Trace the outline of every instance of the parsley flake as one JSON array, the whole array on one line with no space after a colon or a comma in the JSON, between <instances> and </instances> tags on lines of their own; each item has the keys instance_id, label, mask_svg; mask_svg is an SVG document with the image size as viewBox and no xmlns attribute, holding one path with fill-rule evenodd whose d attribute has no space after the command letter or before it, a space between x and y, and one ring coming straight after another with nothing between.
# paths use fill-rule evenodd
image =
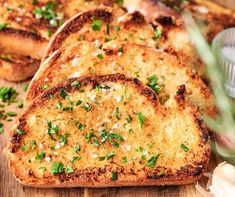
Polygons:
<instances>
[{"instance_id":1,"label":"parsley flake","mask_svg":"<svg viewBox=\"0 0 235 197\"><path fill-rule=\"evenodd\" d=\"M143 115L142 114L141 112L138 112L137 115L140 126L142 128L144 123L146 119L147 118Z\"/></svg>"},{"instance_id":2,"label":"parsley flake","mask_svg":"<svg viewBox=\"0 0 235 197\"><path fill-rule=\"evenodd\" d=\"M100 20L93 20L92 23L92 28L94 31L98 31L101 30L101 25L104 23Z\"/></svg>"},{"instance_id":3,"label":"parsley flake","mask_svg":"<svg viewBox=\"0 0 235 197\"><path fill-rule=\"evenodd\" d=\"M152 156L147 162L147 166L151 168L154 168L158 159L160 156L160 154L159 154L155 156Z\"/></svg>"},{"instance_id":4,"label":"parsley flake","mask_svg":"<svg viewBox=\"0 0 235 197\"><path fill-rule=\"evenodd\" d=\"M189 150L189 149L185 144L181 144L181 148L184 152L188 152Z\"/></svg>"},{"instance_id":5,"label":"parsley flake","mask_svg":"<svg viewBox=\"0 0 235 197\"><path fill-rule=\"evenodd\" d=\"M62 163L55 161L52 165L50 171L52 174L58 174L64 172L64 165Z\"/></svg>"}]
</instances>

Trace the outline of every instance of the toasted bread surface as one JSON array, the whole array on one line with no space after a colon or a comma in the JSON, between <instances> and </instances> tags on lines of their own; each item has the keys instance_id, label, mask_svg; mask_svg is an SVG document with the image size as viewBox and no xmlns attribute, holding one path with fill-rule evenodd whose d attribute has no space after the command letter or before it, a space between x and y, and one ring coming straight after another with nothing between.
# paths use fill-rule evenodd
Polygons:
<instances>
[{"instance_id":1,"label":"toasted bread surface","mask_svg":"<svg viewBox=\"0 0 235 197\"><path fill-rule=\"evenodd\" d=\"M43 59L49 56L56 50L82 40L89 41L96 41L98 45L108 45L113 44L118 45L122 43L133 43L142 44L155 47L156 45L155 32L151 25L146 22L143 15L136 11L132 13L126 13L123 9L117 8L104 7L98 9L90 10L76 15L67 21L64 25L60 27L56 33L52 38L49 43Z\"/></svg>"},{"instance_id":2,"label":"toasted bread surface","mask_svg":"<svg viewBox=\"0 0 235 197\"><path fill-rule=\"evenodd\" d=\"M96 47L96 42L92 43L84 41L57 51L51 57L47 59L33 79L29 87L26 98L26 104L28 103L47 89L64 80L71 77L86 76L109 74L122 73L130 77L136 77L146 85L150 85L152 80L156 80L155 85L159 86L157 92L163 104L170 105L172 100L179 85L185 85L191 101L199 108L202 113L215 114L215 107L212 94L197 74L180 63L175 57L163 52L145 46L133 44L128 44L124 45L120 48L116 48L110 47L101 49Z\"/></svg>"},{"instance_id":3,"label":"toasted bread surface","mask_svg":"<svg viewBox=\"0 0 235 197\"><path fill-rule=\"evenodd\" d=\"M207 130L196 108L192 107L187 101L184 86L180 87L176 93L173 107L161 106L155 93L136 79L127 78L122 74L80 78L74 78L57 85L35 99L24 111L19 120L18 124L11 134L11 141L6 152L11 170L16 178L23 184L36 187L75 187L79 186L92 187L100 187L142 185L171 185L186 184L199 179L206 167L209 159L210 149Z\"/></svg>"},{"instance_id":4,"label":"toasted bread surface","mask_svg":"<svg viewBox=\"0 0 235 197\"><path fill-rule=\"evenodd\" d=\"M0 58L0 77L7 80L11 81L15 82L14 81L18 82L19 81L23 81L33 76L38 69L40 64L40 61L36 59L32 58L28 56L23 56L16 54L1 53Z\"/></svg>"}]
</instances>

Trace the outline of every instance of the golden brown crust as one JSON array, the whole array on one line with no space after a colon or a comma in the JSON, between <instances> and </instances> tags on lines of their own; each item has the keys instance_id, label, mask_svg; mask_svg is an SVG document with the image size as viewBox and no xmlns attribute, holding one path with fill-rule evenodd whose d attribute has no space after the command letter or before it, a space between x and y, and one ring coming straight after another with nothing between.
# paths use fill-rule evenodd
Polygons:
<instances>
[{"instance_id":1,"label":"golden brown crust","mask_svg":"<svg viewBox=\"0 0 235 197\"><path fill-rule=\"evenodd\" d=\"M21 56L14 54L1 54L0 61L0 77L9 81L17 82L19 81L23 81L33 76L38 69L40 64L40 61L36 59L31 58L27 56Z\"/></svg>"},{"instance_id":2,"label":"golden brown crust","mask_svg":"<svg viewBox=\"0 0 235 197\"><path fill-rule=\"evenodd\" d=\"M48 172L42 177L38 175L38 170L35 171L31 169L26 170L23 163L15 162L25 155L19 148L23 143L24 138L31 133L29 119L30 115L37 114L38 110L46 110L46 106L52 94L54 99L53 103L60 98L60 93L61 89L65 90L72 99L74 94L82 89L88 90L85 87L91 86L92 87L105 83L124 84L130 88L134 88L139 99L142 97L147 99L146 107L152 106L160 116L164 116L168 117L169 113L175 116L175 111L170 108L160 107L155 93L150 89L143 86L141 82L136 79L127 78L123 75L119 74L111 75L70 79L54 87L38 97L25 109L16 128L26 132L26 135L20 135L14 130L11 135L11 140L6 153L8 157L10 167L17 180L26 185L36 187L76 187L80 186L89 187L131 186L158 185L178 185L190 183L199 179L204 172L208 163L210 152L208 138L208 131L204 129L205 125L201 119L197 110L187 102L187 99L181 99L180 104L174 109L177 110L179 116L182 112L191 124L189 131L186 127L187 135L193 135L196 140L194 149L190 151L197 151L194 153L194 161L188 160L187 157L191 156L191 152L186 158L186 163L175 170L173 166L177 164L173 162L172 167L166 167L162 166L160 158L157 166L153 169L140 164L140 168L133 167L129 168L124 165L116 163L118 160L113 160L106 165L96 166L75 168L73 173L67 173L63 172L56 175L52 175ZM111 178L113 172L118 172L118 180L112 180ZM75 81L80 83L79 89L73 87L71 83ZM177 92L178 95L183 92L181 87ZM35 169L33 166L41 166L35 163L29 166ZM183 129L174 132L179 132L178 137ZM158 174L164 170L163 176ZM182 123L183 119L180 121L183 126L188 127ZM158 122L158 125L164 124L162 122ZM35 141L39 139L34 136ZM60 155L57 159L62 158ZM137 106L136 110L140 110ZM145 135L143 131L141 135ZM23 168L22 172L19 168ZM55 112L51 111L52 115ZM133 99L131 102L135 102ZM168 126L166 124L164 128ZM153 130L151 132L157 132Z\"/></svg>"},{"instance_id":3,"label":"golden brown crust","mask_svg":"<svg viewBox=\"0 0 235 197\"><path fill-rule=\"evenodd\" d=\"M96 74L110 74L120 72L130 77L138 77L146 85L148 82L147 78L155 74L161 82L162 89L160 92L160 97L166 97L168 93L172 99L176 91L177 86L185 84L187 88L190 100L198 107L202 113L207 113L213 115L216 113L213 97L210 91L200 78L197 73L194 72L185 65L181 64L175 57L163 52L157 51L149 47L133 44L121 45L122 52L120 53L118 48L106 47L108 48L99 49L99 53L103 53L103 57L101 60L92 54L98 53L96 47L91 43L83 41L65 49L58 50L46 60L30 84L26 97L26 104L28 103L45 90L44 85L51 87L65 78L78 74L81 76L88 76ZM74 60L77 65L72 66ZM96 61L96 66L92 65ZM166 95L164 92L164 87L166 90ZM67 65L63 67L60 65Z\"/></svg>"}]
</instances>

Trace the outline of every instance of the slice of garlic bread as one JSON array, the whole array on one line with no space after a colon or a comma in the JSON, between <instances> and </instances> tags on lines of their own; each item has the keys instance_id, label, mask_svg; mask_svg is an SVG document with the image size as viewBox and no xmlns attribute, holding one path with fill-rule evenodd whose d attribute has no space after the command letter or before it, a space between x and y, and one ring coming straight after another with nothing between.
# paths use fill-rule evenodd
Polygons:
<instances>
[{"instance_id":1,"label":"slice of garlic bread","mask_svg":"<svg viewBox=\"0 0 235 197\"><path fill-rule=\"evenodd\" d=\"M152 87L159 96L162 104L171 105L171 101L179 85L185 85L190 99L199 108L202 113L214 115L215 111L215 107L212 95L210 91L197 74L193 72L188 68L180 63L175 57L166 53L145 46L133 44L126 44L119 48L113 47L103 48L97 47L96 42L91 43L84 41L57 51L49 58L42 65L32 81L29 87L26 98L26 104L28 103L47 89L64 80L71 77L86 76L121 73L131 77L136 77L146 85Z\"/></svg>"},{"instance_id":2,"label":"slice of garlic bread","mask_svg":"<svg viewBox=\"0 0 235 197\"><path fill-rule=\"evenodd\" d=\"M24 111L20 118L18 124L11 134L11 140L6 151L12 173L22 184L35 187L100 187L123 186L164 185L172 185L187 184L199 179L205 170L209 160L210 150L207 130L197 110L188 104L184 86L179 87L175 96L175 104L171 107L161 106L154 91L144 86L138 79L127 78L122 74L109 75L83 78L74 78L57 85L36 98Z\"/></svg>"},{"instance_id":3,"label":"slice of garlic bread","mask_svg":"<svg viewBox=\"0 0 235 197\"><path fill-rule=\"evenodd\" d=\"M156 32L154 30L151 25L146 22L143 15L136 11L132 13L127 13L121 9L107 7L103 7L98 9L90 10L86 12L76 15L70 19L62 26L58 30L54 35L50 41L44 56L43 60L51 55L56 50L83 40L93 42L95 40L98 46L109 45L119 45L123 43L134 43L146 45L154 47L156 46L157 38Z\"/></svg>"},{"instance_id":4,"label":"slice of garlic bread","mask_svg":"<svg viewBox=\"0 0 235 197\"><path fill-rule=\"evenodd\" d=\"M33 76L38 69L40 64L40 60L35 59L28 56L21 56L23 55L4 53L0 52L0 77L9 81L14 81L16 82L25 80Z\"/></svg>"}]
</instances>

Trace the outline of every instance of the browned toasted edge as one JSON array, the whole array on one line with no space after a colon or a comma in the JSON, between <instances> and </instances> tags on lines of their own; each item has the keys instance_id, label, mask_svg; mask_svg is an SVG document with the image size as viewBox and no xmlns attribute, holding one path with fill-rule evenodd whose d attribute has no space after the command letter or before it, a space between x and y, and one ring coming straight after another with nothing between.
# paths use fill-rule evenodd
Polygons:
<instances>
[{"instance_id":1,"label":"browned toasted edge","mask_svg":"<svg viewBox=\"0 0 235 197\"><path fill-rule=\"evenodd\" d=\"M28 79L34 75L38 69L40 64L40 60L32 58L28 56L19 56L12 59L6 59L0 58L0 78L10 81L15 82L20 82Z\"/></svg>"},{"instance_id":2,"label":"browned toasted edge","mask_svg":"<svg viewBox=\"0 0 235 197\"><path fill-rule=\"evenodd\" d=\"M60 46L66 38L70 34L80 30L83 26L85 24L92 21L94 18L97 19L101 20L107 23L109 23L112 19L113 15L110 8L108 7L102 7L104 8L99 8L83 12L76 15L72 17L63 24L51 38L43 56L42 61L43 61Z\"/></svg>"},{"instance_id":3,"label":"browned toasted edge","mask_svg":"<svg viewBox=\"0 0 235 197\"><path fill-rule=\"evenodd\" d=\"M155 49L151 47L138 44L134 44L132 43L130 44L122 44L122 49L123 51L128 50L129 47L136 46L143 48L147 51L160 54L161 52L163 59L166 55L168 56L175 59L176 64L175 62L174 66L185 69L191 80L196 82L197 81L199 85L200 91L205 98L210 100L214 100L214 98L210 90L202 79L197 72L195 72L185 64L184 64L178 60L175 56L166 52L160 51ZM46 59L41 67L34 77L30 84L27 92L25 102L26 100L26 105L33 99L35 98L35 93L37 97L39 89L40 84L38 83L42 78L42 74L52 66L53 66L60 57L64 49L58 49L58 50L54 52L51 56ZM103 49L105 54L108 56L114 56L118 55L118 49L106 48L108 49ZM205 111L207 110L209 115L214 116L217 114L217 109L215 105L209 109L205 109Z\"/></svg>"},{"instance_id":4,"label":"browned toasted edge","mask_svg":"<svg viewBox=\"0 0 235 197\"><path fill-rule=\"evenodd\" d=\"M164 177L159 177L156 173L160 170L156 168L154 173L148 172L146 167L146 175L145 179L137 180L133 181L133 180L123 182L118 180L116 181L106 180L101 182L97 182L91 177L97 175L95 172L86 174L86 171L78 170L71 174L61 173L57 175L58 180L56 181L44 180L39 183L34 178L33 172L28 172L32 179L29 181L25 180L21 180L17 170L14 167L14 163L8 159L9 166L13 174L18 181L25 185L35 187L76 187L101 187L124 186L136 186L159 185L177 185L188 184L198 180L205 171L208 165L210 155L209 136L208 131L203 120L202 120L196 107L187 102L186 95L186 90L184 85L179 87L174 100L179 104L178 107L183 109L187 107L190 107L191 112L201 135L201 141L199 142L199 146L204 146L205 150L203 158L199 161L194 162L196 167L189 165L183 166L180 170L173 174L169 169ZM114 74L112 75L107 75L91 77L76 78L72 78L62 83L56 85L56 86L45 92L32 101L30 105L24 109L24 111L19 119L19 123L15 128L24 130L24 126L26 125L26 121L25 116L34 108L39 105L43 105L43 102L48 99L51 94L58 94L61 89L63 89L69 93L75 89L71 85L72 81L77 81L81 83L80 88L84 86L90 85L94 86L106 82L120 82L129 83L133 85L141 95L144 95L157 109L158 105L158 99L156 94L149 88L145 86L137 78L127 78L121 74ZM9 144L8 145L8 154L13 154L17 152L20 144L21 136L13 131L12 130ZM104 168L96 168L98 175L106 172L108 169L106 165ZM117 172L122 172L125 167L118 166ZM86 177L86 181L81 181L80 178L83 178ZM135 171L130 173L135 175Z\"/></svg>"},{"instance_id":5,"label":"browned toasted edge","mask_svg":"<svg viewBox=\"0 0 235 197\"><path fill-rule=\"evenodd\" d=\"M1 30L0 31L0 37L1 35L14 36L18 36L24 38L29 38L33 40L33 41L40 42L46 42L47 40L47 39L34 32L27 31L19 29L11 28L12 27L8 27L6 28L5 28Z\"/></svg>"}]
</instances>

